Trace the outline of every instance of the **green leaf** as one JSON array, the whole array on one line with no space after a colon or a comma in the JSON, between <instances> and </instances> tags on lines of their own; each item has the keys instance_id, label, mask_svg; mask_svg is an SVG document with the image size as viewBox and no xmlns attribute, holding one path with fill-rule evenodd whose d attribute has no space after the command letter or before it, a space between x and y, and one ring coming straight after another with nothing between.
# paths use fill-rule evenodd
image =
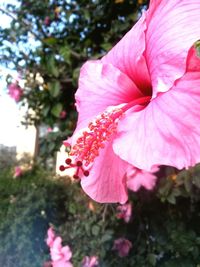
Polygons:
<instances>
[{"instance_id":1,"label":"green leaf","mask_svg":"<svg viewBox=\"0 0 200 267\"><path fill-rule=\"evenodd\" d=\"M57 97L59 95L60 91L60 83L57 81L55 81L51 83L48 83L48 86L50 93L53 97Z\"/></svg>"},{"instance_id":2,"label":"green leaf","mask_svg":"<svg viewBox=\"0 0 200 267\"><path fill-rule=\"evenodd\" d=\"M68 46L64 46L60 48L59 51L60 55L64 58L65 62L68 62L66 63L70 64L70 58L71 54L70 50Z\"/></svg>"},{"instance_id":3,"label":"green leaf","mask_svg":"<svg viewBox=\"0 0 200 267\"><path fill-rule=\"evenodd\" d=\"M92 234L95 236L99 235L100 230L99 226L95 225L92 227Z\"/></svg>"},{"instance_id":4,"label":"green leaf","mask_svg":"<svg viewBox=\"0 0 200 267\"><path fill-rule=\"evenodd\" d=\"M77 81L79 76L80 70L79 66L78 68L74 69L72 79L73 77L73 82L75 85Z\"/></svg>"},{"instance_id":5,"label":"green leaf","mask_svg":"<svg viewBox=\"0 0 200 267\"><path fill-rule=\"evenodd\" d=\"M49 38L45 38L42 40L45 44L50 45L55 45L57 43L57 39L53 37L47 37Z\"/></svg>"},{"instance_id":6,"label":"green leaf","mask_svg":"<svg viewBox=\"0 0 200 267\"><path fill-rule=\"evenodd\" d=\"M47 116L50 109L50 106L45 106L43 109L43 114L45 118Z\"/></svg>"},{"instance_id":7,"label":"green leaf","mask_svg":"<svg viewBox=\"0 0 200 267\"><path fill-rule=\"evenodd\" d=\"M61 112L63 108L62 104L60 103L58 103L55 105L54 106L51 110L52 115L53 115L58 118L59 118Z\"/></svg>"},{"instance_id":8,"label":"green leaf","mask_svg":"<svg viewBox=\"0 0 200 267\"><path fill-rule=\"evenodd\" d=\"M48 58L47 66L46 66L49 73L54 76L57 77L58 77L59 73L58 68L57 68L55 59L53 55L51 56L50 56L49 60Z\"/></svg>"},{"instance_id":9,"label":"green leaf","mask_svg":"<svg viewBox=\"0 0 200 267\"><path fill-rule=\"evenodd\" d=\"M52 151L55 149L56 145L56 144L51 142L51 143L48 144L48 152L49 150L51 154L51 150Z\"/></svg>"},{"instance_id":10,"label":"green leaf","mask_svg":"<svg viewBox=\"0 0 200 267\"><path fill-rule=\"evenodd\" d=\"M193 175L193 182L196 187L200 189L200 177L195 175L194 177Z\"/></svg>"},{"instance_id":11,"label":"green leaf","mask_svg":"<svg viewBox=\"0 0 200 267\"><path fill-rule=\"evenodd\" d=\"M107 51L111 49L112 48L112 44L110 43L104 43L100 46L106 51Z\"/></svg>"},{"instance_id":12,"label":"green leaf","mask_svg":"<svg viewBox=\"0 0 200 267\"><path fill-rule=\"evenodd\" d=\"M112 235L108 234L104 234L101 239L102 244L103 243L111 240L112 239Z\"/></svg>"},{"instance_id":13,"label":"green leaf","mask_svg":"<svg viewBox=\"0 0 200 267\"><path fill-rule=\"evenodd\" d=\"M185 177L184 181L184 185L187 192L188 193L190 193L192 189L192 180L190 176L189 175Z\"/></svg>"},{"instance_id":14,"label":"green leaf","mask_svg":"<svg viewBox=\"0 0 200 267\"><path fill-rule=\"evenodd\" d=\"M167 201L172 204L176 204L176 199L175 194L171 193L167 198Z\"/></svg>"},{"instance_id":15,"label":"green leaf","mask_svg":"<svg viewBox=\"0 0 200 267\"><path fill-rule=\"evenodd\" d=\"M150 254L149 253L147 257L148 259L148 260L151 265L152 266L156 266L156 255L155 255L151 253Z\"/></svg>"}]
</instances>

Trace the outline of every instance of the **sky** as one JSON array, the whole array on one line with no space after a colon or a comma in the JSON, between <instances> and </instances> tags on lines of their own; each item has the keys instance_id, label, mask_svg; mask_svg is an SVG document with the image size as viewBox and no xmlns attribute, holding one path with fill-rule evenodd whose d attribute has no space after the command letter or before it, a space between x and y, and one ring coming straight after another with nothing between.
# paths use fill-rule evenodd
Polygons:
<instances>
[{"instance_id":1,"label":"sky","mask_svg":"<svg viewBox=\"0 0 200 267\"><path fill-rule=\"evenodd\" d=\"M6 91L6 85L5 78L8 73L13 74L11 75L16 75L16 73L11 73L10 70L3 68L0 64L0 144L3 144L7 146L16 146L18 138L17 133L17 127L20 123L19 112L19 108L13 99L11 99L8 95ZM4 27L4 28L9 26L11 21L9 17L1 14L0 27ZM7 0L5 1L0 1L0 6L2 7L3 6L5 2L14 4L17 1L13 0Z\"/></svg>"}]
</instances>

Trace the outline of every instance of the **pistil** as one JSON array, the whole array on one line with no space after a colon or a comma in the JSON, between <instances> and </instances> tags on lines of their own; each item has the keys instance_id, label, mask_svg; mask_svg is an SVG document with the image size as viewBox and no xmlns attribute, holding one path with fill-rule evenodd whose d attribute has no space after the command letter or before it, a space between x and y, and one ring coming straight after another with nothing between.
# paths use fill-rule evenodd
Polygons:
<instances>
[{"instance_id":1,"label":"pistil","mask_svg":"<svg viewBox=\"0 0 200 267\"><path fill-rule=\"evenodd\" d=\"M126 111L133 107L136 107L135 111L138 111L142 109L144 105L147 105L151 98L149 97L144 97L133 101L120 107L116 107L110 110L105 111L97 117L94 121L89 123L87 130L83 132L81 136L77 139L76 144L72 146L71 150L69 154L69 158L67 158L65 162L67 166L61 165L59 170L63 171L69 168L75 168L76 170L74 177L75 179L79 179L81 171L84 176L89 176L89 167L94 161L96 157L98 157L100 149L103 149L105 145L113 136L117 132L117 128L119 120L123 117ZM71 158L76 159L73 163Z\"/></svg>"}]
</instances>

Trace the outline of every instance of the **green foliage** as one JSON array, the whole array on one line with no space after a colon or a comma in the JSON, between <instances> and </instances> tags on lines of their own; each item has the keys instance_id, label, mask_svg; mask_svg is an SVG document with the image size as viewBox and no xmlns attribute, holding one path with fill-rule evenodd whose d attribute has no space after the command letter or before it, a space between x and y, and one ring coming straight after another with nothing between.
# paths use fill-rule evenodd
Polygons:
<instances>
[{"instance_id":1,"label":"green foliage","mask_svg":"<svg viewBox=\"0 0 200 267\"><path fill-rule=\"evenodd\" d=\"M199 196L200 190L197 184L193 182L199 174L199 166L188 171L182 171L176 179L160 179L154 193L141 190L136 194L130 194L130 200L133 204L133 218L128 224L116 218L116 205L105 205L92 202L83 192L78 183L72 183L66 178L59 180L43 170L37 168L24 174L22 178L12 179L10 171L5 171L0 174L0 237L1 241L0 248L0 266L9 267L13 266L20 267L40 267L44 261L50 259L49 251L44 241L50 223L54 225L57 233L63 238L63 245L69 244L73 252L72 261L75 267L79 267L84 256L98 255L101 267L129 267L133 266L146 267L154 266L159 267L197 267L200 262L200 213ZM115 239L124 237L131 241L133 246L128 256L121 259L112 248ZM175 195L173 204L168 200L167 195L179 187L180 193ZM190 193L186 195L185 178L192 184ZM164 187L172 189L163 190Z\"/></svg>"},{"instance_id":2,"label":"green foliage","mask_svg":"<svg viewBox=\"0 0 200 267\"><path fill-rule=\"evenodd\" d=\"M47 248L44 241L49 222L57 224L67 219L67 213L65 213L64 203L67 199L67 192L62 183L46 178L49 174L45 172L37 170L27 172L23 177L13 180L12 175L9 171L5 171L0 174L0 238L1 242L0 247L0 266L9 267L13 266L20 267L36 267L41 266L47 252Z\"/></svg>"},{"instance_id":3,"label":"green foliage","mask_svg":"<svg viewBox=\"0 0 200 267\"><path fill-rule=\"evenodd\" d=\"M31 1L19 0L17 5L7 4L5 8L0 10L1 12L13 18L11 27L7 29L0 28L0 49L1 63L15 69L20 72L20 76L26 81L22 100L22 104L28 104L29 111L26 122L38 124L43 123L52 126L60 122L59 115L62 110L66 110L68 113L73 112L74 94L77 87L77 82L80 66L88 59L92 59L100 57L118 41L134 24L137 20L143 7L146 6L148 1L118 1L114 0L110 1L100 0L95 1L85 0L79 1L47 0L43 1L37 0ZM34 117L32 109L35 113ZM10 81L11 77L7 80Z\"/></svg>"}]
</instances>

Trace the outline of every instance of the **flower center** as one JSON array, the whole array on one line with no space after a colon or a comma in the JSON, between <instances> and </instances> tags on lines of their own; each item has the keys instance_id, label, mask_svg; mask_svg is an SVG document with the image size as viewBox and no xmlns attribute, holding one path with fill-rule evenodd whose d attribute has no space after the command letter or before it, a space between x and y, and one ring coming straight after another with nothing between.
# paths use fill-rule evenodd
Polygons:
<instances>
[{"instance_id":1,"label":"flower center","mask_svg":"<svg viewBox=\"0 0 200 267\"><path fill-rule=\"evenodd\" d=\"M70 157L66 159L65 164L66 162L67 166L61 165L59 170L63 171L68 168L77 168L74 176L75 179L79 179L80 170L84 176L89 176L89 167L93 162L95 158L99 155L99 151L104 148L106 142L110 140L117 130L118 123L127 110L133 107L136 107L135 111L139 111L145 106L147 105L151 98L152 97L146 96L148 97L143 97L135 100L121 107L116 107L110 110L107 110L98 116L96 118L94 121L89 123L87 130L83 132L81 136L77 139L76 144L72 146L71 150L69 154ZM76 158L74 163L71 158Z\"/></svg>"}]
</instances>

